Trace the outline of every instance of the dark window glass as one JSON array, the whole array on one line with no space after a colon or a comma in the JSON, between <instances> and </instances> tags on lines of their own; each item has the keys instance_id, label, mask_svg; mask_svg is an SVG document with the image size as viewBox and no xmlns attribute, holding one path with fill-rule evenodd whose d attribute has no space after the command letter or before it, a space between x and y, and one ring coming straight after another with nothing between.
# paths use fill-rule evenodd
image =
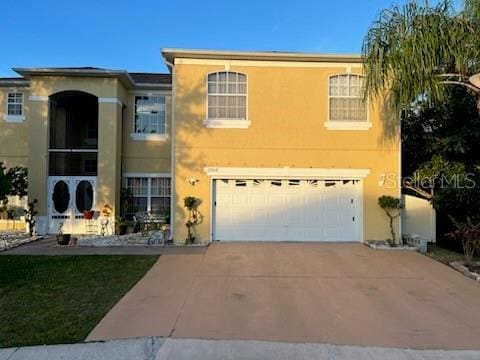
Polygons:
<instances>
[{"instance_id":1,"label":"dark window glass","mask_svg":"<svg viewBox=\"0 0 480 360\"><path fill-rule=\"evenodd\" d=\"M70 196L69 189L67 183L63 181L60 181L55 184L53 194L52 193L52 198L55 210L59 213L63 213L67 210L69 206Z\"/></svg>"},{"instance_id":2,"label":"dark window glass","mask_svg":"<svg viewBox=\"0 0 480 360\"><path fill-rule=\"evenodd\" d=\"M98 101L96 97L88 94L77 92L63 92L50 97L50 149L98 149Z\"/></svg>"},{"instance_id":3,"label":"dark window glass","mask_svg":"<svg viewBox=\"0 0 480 360\"><path fill-rule=\"evenodd\" d=\"M166 130L165 119L165 96L135 96L135 133L144 133L149 134L154 133L161 134L165 134Z\"/></svg>"},{"instance_id":4,"label":"dark window glass","mask_svg":"<svg viewBox=\"0 0 480 360\"><path fill-rule=\"evenodd\" d=\"M83 180L78 183L76 191L76 207L78 212L82 213L85 211L91 210L93 203L93 189L91 184L89 181Z\"/></svg>"},{"instance_id":5,"label":"dark window glass","mask_svg":"<svg viewBox=\"0 0 480 360\"><path fill-rule=\"evenodd\" d=\"M81 152L49 152L49 176L97 176L97 152L91 152L85 153Z\"/></svg>"},{"instance_id":6,"label":"dark window glass","mask_svg":"<svg viewBox=\"0 0 480 360\"><path fill-rule=\"evenodd\" d=\"M155 214L161 214L166 213L170 211L170 197L152 197L151 202L151 212Z\"/></svg>"},{"instance_id":7,"label":"dark window glass","mask_svg":"<svg viewBox=\"0 0 480 360\"><path fill-rule=\"evenodd\" d=\"M133 209L135 213L142 212L147 212L147 197L134 197L133 200Z\"/></svg>"}]
</instances>

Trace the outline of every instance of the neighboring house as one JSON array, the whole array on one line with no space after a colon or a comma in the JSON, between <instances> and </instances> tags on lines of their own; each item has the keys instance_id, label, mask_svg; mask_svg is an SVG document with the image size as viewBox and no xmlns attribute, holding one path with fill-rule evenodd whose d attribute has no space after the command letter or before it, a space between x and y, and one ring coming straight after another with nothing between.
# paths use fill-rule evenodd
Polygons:
<instances>
[{"instance_id":1,"label":"neighboring house","mask_svg":"<svg viewBox=\"0 0 480 360\"><path fill-rule=\"evenodd\" d=\"M39 199L38 231L53 233L64 222L64 231L81 233L86 231L82 211L91 207L99 212L107 203L115 210L110 222L120 213L121 187L128 187L133 194L135 212L171 212L173 240L178 243L185 242L187 213L182 200L189 195L201 199L200 212L204 220L196 227L197 241L357 241L386 239L389 234L387 219L377 204L378 196L385 195L400 196L400 189L392 184L400 172L399 135L387 135L380 121L380 105L362 102L362 65L360 56L269 52L247 52L164 49L162 53L171 74L143 74L93 68L15 69L22 77L18 79L0 79L0 105L5 111L0 127L0 158L7 166L24 165L29 167L29 197Z\"/></svg>"}]
</instances>

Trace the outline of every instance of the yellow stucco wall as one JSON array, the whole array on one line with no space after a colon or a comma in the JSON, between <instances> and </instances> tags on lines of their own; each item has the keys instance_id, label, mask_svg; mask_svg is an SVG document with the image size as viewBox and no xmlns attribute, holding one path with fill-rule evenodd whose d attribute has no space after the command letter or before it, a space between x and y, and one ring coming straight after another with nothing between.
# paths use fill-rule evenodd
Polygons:
<instances>
[{"instance_id":1,"label":"yellow stucco wall","mask_svg":"<svg viewBox=\"0 0 480 360\"><path fill-rule=\"evenodd\" d=\"M171 162L171 138L170 134L171 124L171 91L146 91L140 92L136 91L128 95L125 112L123 138L123 173L158 173L169 174ZM141 95L146 94L157 94L166 96L166 130L167 136L166 140L135 140L130 136L134 131L134 100L135 94Z\"/></svg>"},{"instance_id":2,"label":"yellow stucco wall","mask_svg":"<svg viewBox=\"0 0 480 360\"><path fill-rule=\"evenodd\" d=\"M28 116L25 116L25 121L18 123L10 123L5 120L5 116L7 111L6 106L7 93L17 91L22 92L24 97L24 114L28 113L28 90L24 88L14 88L2 87L0 90L0 162L3 162L6 167L23 166L27 166L28 148L28 143L27 138L29 121Z\"/></svg>"},{"instance_id":3,"label":"yellow stucco wall","mask_svg":"<svg viewBox=\"0 0 480 360\"><path fill-rule=\"evenodd\" d=\"M398 138L388 139L384 135L377 106L370 106L369 119L373 125L368 131L336 131L326 129L328 105L328 76L348 72L361 73L360 64L355 67L343 64L324 66L317 63L313 66L261 66L248 61L248 66L232 65L229 70L245 73L248 77L248 115L251 125L248 129L208 129L202 124L206 117L206 76L209 72L225 70L225 65L187 64L177 64L174 69L175 107L174 156L175 179L174 208L175 215L174 240L178 243L184 242L186 237L186 211L183 205L184 196L194 196L200 198L202 203L199 209L204 217L203 223L197 227L198 241L205 242L210 239L210 180L204 171L204 167L246 167L347 168L370 169L370 174L364 181L364 240L376 240L389 238L387 218L377 204L378 197L385 194L399 197L399 188L387 188L378 184L382 174L398 174L399 166ZM200 180L197 185L191 186L187 182L188 177Z\"/></svg>"}]
</instances>

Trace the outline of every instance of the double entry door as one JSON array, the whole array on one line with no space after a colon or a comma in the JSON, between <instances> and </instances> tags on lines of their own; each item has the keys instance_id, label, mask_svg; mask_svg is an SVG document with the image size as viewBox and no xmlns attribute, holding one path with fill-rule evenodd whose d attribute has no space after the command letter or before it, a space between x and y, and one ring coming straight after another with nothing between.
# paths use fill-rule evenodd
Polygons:
<instances>
[{"instance_id":1,"label":"double entry door","mask_svg":"<svg viewBox=\"0 0 480 360\"><path fill-rule=\"evenodd\" d=\"M84 217L84 211L95 209L96 195L96 177L74 176L50 176L48 180L48 232L51 234L58 233L60 229L65 233L72 234L86 234L87 222Z\"/></svg>"}]
</instances>

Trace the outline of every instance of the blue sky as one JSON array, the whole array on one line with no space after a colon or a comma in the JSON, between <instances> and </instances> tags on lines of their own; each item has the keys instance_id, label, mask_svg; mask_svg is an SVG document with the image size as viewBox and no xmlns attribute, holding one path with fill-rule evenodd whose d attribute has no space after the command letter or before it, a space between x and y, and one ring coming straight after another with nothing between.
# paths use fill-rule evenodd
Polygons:
<instances>
[{"instance_id":1,"label":"blue sky","mask_svg":"<svg viewBox=\"0 0 480 360\"><path fill-rule=\"evenodd\" d=\"M338 53L359 53L363 36L380 9L391 6L391 0L342 0L292 1L274 0L213 1L191 0L180 1L148 0L138 1L116 0L84 0L80 1L64 0L14 0L0 10L0 33L2 37L2 46L0 54L0 76L13 76L12 67L62 66L93 66L133 71L162 72L166 71L159 53L161 47L173 47L242 50L275 50Z\"/></svg>"}]
</instances>

